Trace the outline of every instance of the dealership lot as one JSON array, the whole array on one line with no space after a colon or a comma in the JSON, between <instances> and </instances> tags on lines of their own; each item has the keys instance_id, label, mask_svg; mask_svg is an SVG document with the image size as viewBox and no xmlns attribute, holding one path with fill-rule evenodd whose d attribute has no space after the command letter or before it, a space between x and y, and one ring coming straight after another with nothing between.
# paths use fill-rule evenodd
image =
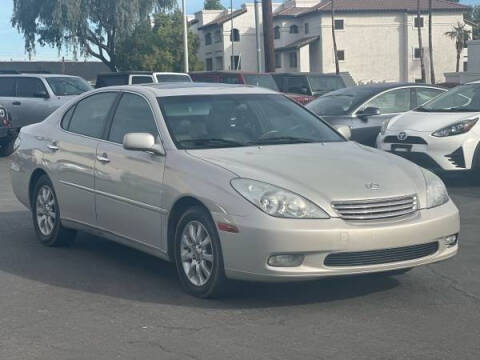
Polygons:
<instances>
[{"instance_id":1,"label":"dealership lot","mask_svg":"<svg viewBox=\"0 0 480 360\"><path fill-rule=\"evenodd\" d=\"M13 198L8 173L8 159L0 159L0 359L276 359L280 358L299 359L477 359L480 351L480 185L458 176L449 176L446 180L451 195L460 209L462 217L461 252L450 261L416 269L402 277L394 278L366 276L292 284L236 284L231 297L220 300L200 300L186 295L178 284L174 266L152 257L99 238L81 233L72 248L46 249L36 241L29 212Z\"/></svg>"}]
</instances>

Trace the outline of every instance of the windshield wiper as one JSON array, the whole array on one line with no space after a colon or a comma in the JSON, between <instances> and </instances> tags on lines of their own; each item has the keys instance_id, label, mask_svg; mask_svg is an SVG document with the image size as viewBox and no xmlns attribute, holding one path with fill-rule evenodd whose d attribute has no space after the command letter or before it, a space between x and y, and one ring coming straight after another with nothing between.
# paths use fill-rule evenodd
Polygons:
<instances>
[{"instance_id":1,"label":"windshield wiper","mask_svg":"<svg viewBox=\"0 0 480 360\"><path fill-rule=\"evenodd\" d=\"M305 143L310 143L319 142L317 141L312 139L296 137L287 136L283 136L281 137L277 137L262 139L260 139L256 141L252 141L247 143L249 145L258 145L279 144L284 144Z\"/></svg>"},{"instance_id":2,"label":"windshield wiper","mask_svg":"<svg viewBox=\"0 0 480 360\"><path fill-rule=\"evenodd\" d=\"M217 138L208 138L206 139L191 139L178 141L180 144L185 145L192 145L196 147L198 146L203 147L214 147L218 148L227 147L235 147L244 146L245 144L232 140Z\"/></svg>"}]
</instances>

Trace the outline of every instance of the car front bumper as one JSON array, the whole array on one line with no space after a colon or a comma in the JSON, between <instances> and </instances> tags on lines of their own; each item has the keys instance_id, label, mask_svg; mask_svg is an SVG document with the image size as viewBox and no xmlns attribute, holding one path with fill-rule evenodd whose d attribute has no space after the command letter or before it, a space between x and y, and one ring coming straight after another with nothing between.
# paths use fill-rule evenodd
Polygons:
<instances>
[{"instance_id":1,"label":"car front bumper","mask_svg":"<svg viewBox=\"0 0 480 360\"><path fill-rule=\"evenodd\" d=\"M459 233L460 227L458 208L451 201L437 208L421 210L405 218L382 221L357 223L337 218L321 220L305 220L273 218L257 210L252 211L251 215L244 217L236 217L220 214L214 214L214 221L219 222L229 222L238 227L239 233L219 232L223 253L226 276L233 279L265 281L290 281L314 279L323 277L347 275L386 271L414 267L448 259L457 253L458 244L447 246L444 240L447 236ZM336 266L325 266L325 260L328 255L339 253L401 248L430 243L438 241L438 249L430 255L405 261L389 262L374 265ZM300 266L290 267L271 267L267 262L270 256L279 254L304 254L304 261Z\"/></svg>"},{"instance_id":2,"label":"car front bumper","mask_svg":"<svg viewBox=\"0 0 480 360\"><path fill-rule=\"evenodd\" d=\"M422 139L426 144L418 144L408 141L385 142L386 137L397 138L399 131L388 131L384 134L380 134L377 138L377 148L390 152L405 158L423 167L435 170L458 171L471 170L476 149L480 139L472 133L440 138L431 136L431 132L426 132L406 131L408 138ZM403 149L398 146L406 146ZM396 147L396 151L391 147ZM410 149L405 148L410 146Z\"/></svg>"}]
</instances>

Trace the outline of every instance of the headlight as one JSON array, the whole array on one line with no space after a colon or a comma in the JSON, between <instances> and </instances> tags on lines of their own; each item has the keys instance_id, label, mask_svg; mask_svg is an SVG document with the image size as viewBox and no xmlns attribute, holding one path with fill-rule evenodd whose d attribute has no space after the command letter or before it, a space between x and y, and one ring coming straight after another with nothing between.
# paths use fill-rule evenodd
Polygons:
<instances>
[{"instance_id":1,"label":"headlight","mask_svg":"<svg viewBox=\"0 0 480 360\"><path fill-rule=\"evenodd\" d=\"M387 129L391 119L386 119L385 121L384 119L381 129L381 135L384 135Z\"/></svg>"},{"instance_id":2,"label":"headlight","mask_svg":"<svg viewBox=\"0 0 480 360\"><path fill-rule=\"evenodd\" d=\"M480 118L473 118L475 119L470 119L461 121L448 126L444 128L438 130L433 133L432 132L432 136L439 137L445 137L457 135L466 133L471 130L472 127L476 124L479 119Z\"/></svg>"},{"instance_id":3,"label":"headlight","mask_svg":"<svg viewBox=\"0 0 480 360\"><path fill-rule=\"evenodd\" d=\"M427 194L427 208L431 208L439 206L444 204L449 201L449 196L446 188L442 180L436 175L429 171L424 170L424 174L426 182Z\"/></svg>"},{"instance_id":4,"label":"headlight","mask_svg":"<svg viewBox=\"0 0 480 360\"><path fill-rule=\"evenodd\" d=\"M248 179L237 178L232 180L231 184L234 189L247 200L264 212L269 215L282 218L325 219L329 218L328 214L320 208L308 200L287 190L265 183Z\"/></svg>"}]
</instances>

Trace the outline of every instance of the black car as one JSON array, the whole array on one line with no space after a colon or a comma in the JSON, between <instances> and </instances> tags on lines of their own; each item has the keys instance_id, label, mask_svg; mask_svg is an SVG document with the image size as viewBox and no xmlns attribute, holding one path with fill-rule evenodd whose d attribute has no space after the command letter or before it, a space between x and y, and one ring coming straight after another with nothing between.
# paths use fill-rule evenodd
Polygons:
<instances>
[{"instance_id":1,"label":"black car","mask_svg":"<svg viewBox=\"0 0 480 360\"><path fill-rule=\"evenodd\" d=\"M13 147L14 141L17 136L18 130L13 128L10 119L9 115L6 108L0 105L0 156L6 156L10 155L13 151Z\"/></svg>"},{"instance_id":2,"label":"black car","mask_svg":"<svg viewBox=\"0 0 480 360\"><path fill-rule=\"evenodd\" d=\"M304 73L299 72L295 73L271 73L280 91L284 93L297 94L310 97L312 101L314 98L335 90L348 87L355 86L355 82L348 72L343 72L339 74L321 73L312 73L314 72Z\"/></svg>"},{"instance_id":3,"label":"black car","mask_svg":"<svg viewBox=\"0 0 480 360\"><path fill-rule=\"evenodd\" d=\"M127 71L123 72L102 73L97 75L97 78L95 88L100 88L108 86L127 85L141 84L148 83L154 83L155 81L154 77L152 72L140 71Z\"/></svg>"},{"instance_id":4,"label":"black car","mask_svg":"<svg viewBox=\"0 0 480 360\"><path fill-rule=\"evenodd\" d=\"M424 104L431 99L446 91L444 88L429 85L402 83L384 83L359 86L337 90L321 96L308 104L307 108L320 116L334 126L345 125L350 126L353 140L366 145L375 146L376 139L385 120L389 119L400 113L406 112Z\"/></svg>"}]
</instances>

